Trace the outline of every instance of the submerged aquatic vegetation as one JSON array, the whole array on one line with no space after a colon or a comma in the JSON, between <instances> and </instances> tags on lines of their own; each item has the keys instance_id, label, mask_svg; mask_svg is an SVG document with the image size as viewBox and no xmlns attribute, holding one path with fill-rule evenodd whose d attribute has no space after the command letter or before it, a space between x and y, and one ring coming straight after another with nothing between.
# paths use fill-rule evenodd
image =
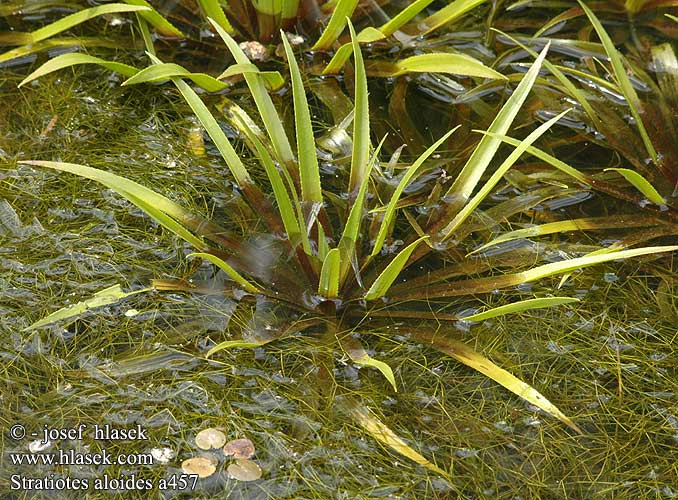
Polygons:
<instances>
[{"instance_id":1,"label":"submerged aquatic vegetation","mask_svg":"<svg viewBox=\"0 0 678 500\"><path fill-rule=\"evenodd\" d=\"M430 345L477 370L579 431L578 427L540 393L461 342L449 322L482 321L505 314L568 303L577 299L549 296L524 300L470 315L462 311L475 296L514 287L608 261L678 249L666 246L621 250L610 247L603 252L531 267L521 259L508 265L527 268L513 273L497 272L493 267L507 264L501 258L489 261L466 255L474 245L470 237L478 228L480 207L519 158L532 147L533 143L567 114L567 110L551 118L518 143L481 186L481 182L535 83L549 47L543 49L486 131L447 191L423 184L413 189L417 180L434 171L430 159L457 129L448 131L398 175L393 174L397 159L384 165L380 159L381 145L372 149L366 73L357 36L349 22L355 66L354 108L349 171L335 170L332 176L322 172L318 161L314 133L302 76L289 43L282 37L289 66L294 108L295 149L268 93L266 76L251 64L239 46L216 21L214 26L233 56L250 89L266 132L242 109L232 102L225 105L229 120L264 169L275 205L235 150L218 121L196 92L183 80L208 81L208 75L194 75L175 65L165 65L148 45L152 67L132 74L126 85L168 79L173 82L204 127L228 167L254 219L240 222L245 228L243 235L186 211L166 197L123 177L82 165L38 160L21 162L70 172L102 183L125 197L197 250L187 257L209 261L223 271L232 284L215 289L207 283L155 280L155 289L218 293L238 300L224 339L217 339L205 355L210 358L226 348L262 346L289 336L314 335L356 364L378 369L396 391L398 385L391 365L369 354L369 336L386 336L399 318L409 319L397 336ZM442 475L447 472L415 451L380 422L351 393L342 393L339 403L367 431L402 454ZM334 394L333 359L326 359L317 382ZM427 196L418 215L410 213L412 203L401 197L407 191ZM43 65L23 82L47 74ZM513 213L522 211L535 201L512 207ZM574 169L560 166L562 171L577 178ZM54 59L46 64L50 70L60 69ZM454 278L468 274L482 275L464 280ZM493 75L468 72L479 78Z\"/></svg>"},{"instance_id":2,"label":"submerged aquatic vegetation","mask_svg":"<svg viewBox=\"0 0 678 500\"><path fill-rule=\"evenodd\" d=\"M26 79L30 80L75 63L105 63L130 79L125 84L171 80L200 118L237 184L237 201L231 223L187 213L176 203L130 180L80 165L37 161L32 163L87 176L111 187L194 247L183 254L203 275L218 267L222 271L203 281L187 271L183 280L155 280L155 289L227 296L239 305L223 312L228 319L221 328L211 329L207 343L199 343L197 354L172 350L159 354L142 351L101 369L106 377L146 374L184 364L215 366L213 394L223 394L223 374L233 368L227 348L267 346L255 351L257 357L280 349L287 359L293 351L308 351L300 354L304 383L323 388L320 392L380 442L438 474L450 473L434 449L413 450L420 434L405 440L377 419L364 405L377 405L379 398L393 390L400 389L397 400L419 396L402 392L404 366L391 358L389 350L379 351L381 345L430 345L502 383L515 393L570 424L573 424L538 392L482 356L476 350L493 350L498 355L495 326L476 325L471 337L476 338L479 330L487 331L472 349L462 330L502 314L576 302L570 297L551 297L548 287L529 288L530 282L565 273L566 276L581 267L672 247L620 250L675 231L654 213L626 218L575 218L528 227L494 237L493 229L547 200L570 196L602 184L589 171L581 172L530 145L568 124L573 111L540 116L546 123L522 140L506 136L521 133L520 110L529 107L532 96L543 95L542 70L551 64L541 55L525 75L506 75L519 86L490 127L477 134L479 143L456 156L463 159L461 175L450 158L463 148L456 141L462 130L452 130L412 161L382 161L386 147L372 148L375 127L368 115L372 102L366 96L366 73L359 65L355 70L353 116L338 115L336 131L344 141L338 151L348 152L345 163L331 156L316 159L323 154L315 148L321 142L306 90L315 90L295 67L297 63L288 46L285 51L291 68L287 89L281 76L256 69L238 51L235 42L224 36L238 64L226 70L229 75L244 75L260 113L248 113L226 98L226 121L211 108L209 98L196 92L182 77L206 89L221 90L227 84L207 74L192 73L152 58L154 65L142 71L83 54L53 60ZM651 228L610 248L566 244L541 245L538 254L496 245L520 239L582 229ZM563 386L543 384L539 377L560 381L560 373L540 366L513 366L500 358L499 364L524 379L548 388L543 393L564 400ZM479 434L476 443L486 443L489 431L495 436L511 426L505 422L495 422L496 431L465 428L466 418L462 412L440 427L438 436ZM597 403L608 412L623 411L623 404L611 405L605 398L609 379L601 389L600 400L585 393L565 404L581 418ZM65 319L88 308L110 303L125 294L118 287L61 311L59 317ZM522 175L511 166L526 151L559 169L555 174L541 166ZM285 108L273 105L268 92L272 87L293 93L294 125ZM611 175L634 179L625 191L636 188L651 201L654 193L639 179L619 168L608 173L608 185L619 187ZM488 413L488 402L476 395L485 392L481 379L468 396L467 412ZM498 189L505 178L521 195L492 206L490 198L506 191ZM567 337L550 348L562 354L554 363L580 363L576 355L569 356ZM614 390L622 394L622 372L634 373L617 358ZM428 355L411 357L422 365L421 385L426 383ZM350 42L348 56L363 57L355 42L361 42L359 33ZM613 331L605 342L612 350L625 348ZM477 312L482 303L496 304L496 296L515 301ZM466 80L484 86L490 71ZM346 375L355 365L368 367L352 380ZM457 449L457 458L473 457L479 450ZM591 378L607 372L581 366ZM363 393L368 383L379 387L378 395ZM672 412L657 404L657 413L669 420ZM321 406L327 403L309 398L305 406ZM658 389L671 377L660 371ZM667 276L664 296L676 284ZM412 421L400 421L399 430L412 428ZM493 83L504 92L504 75ZM470 8L484 2L454 2ZM392 63L391 74L408 58ZM546 187L523 189L545 180ZM504 141L520 149L499 148ZM350 92L351 72L347 72L346 89ZM242 147L252 152L241 160ZM388 383L378 384L381 371ZM281 381L288 368L281 363ZM327 349L318 354L314 347L322 345ZM32 157L47 158L51 150ZM615 253L595 255L596 249ZM278 373L269 376L275 386ZM531 462L534 451L524 452ZM658 184L661 197L668 192ZM556 450L562 443L548 442Z\"/></svg>"}]
</instances>

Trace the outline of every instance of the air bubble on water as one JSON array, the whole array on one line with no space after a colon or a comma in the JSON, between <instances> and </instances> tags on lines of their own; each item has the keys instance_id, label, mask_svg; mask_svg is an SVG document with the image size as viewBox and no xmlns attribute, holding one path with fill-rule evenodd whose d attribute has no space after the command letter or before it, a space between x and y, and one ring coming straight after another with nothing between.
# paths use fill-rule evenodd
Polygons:
<instances>
[{"instance_id":1,"label":"air bubble on water","mask_svg":"<svg viewBox=\"0 0 678 500\"><path fill-rule=\"evenodd\" d=\"M474 449L466 448L461 448L455 451L455 455L459 458L474 458L478 456L479 455L479 451Z\"/></svg>"},{"instance_id":2,"label":"air bubble on water","mask_svg":"<svg viewBox=\"0 0 678 500\"><path fill-rule=\"evenodd\" d=\"M176 455L175 451L167 447L163 448L153 448L149 451L155 462L162 464L166 464L170 462Z\"/></svg>"},{"instance_id":3,"label":"air bubble on water","mask_svg":"<svg viewBox=\"0 0 678 500\"><path fill-rule=\"evenodd\" d=\"M29 443L28 448L31 453L38 453L44 451L48 449L52 446L53 442L48 440L45 443L41 440L34 440Z\"/></svg>"},{"instance_id":4,"label":"air bubble on water","mask_svg":"<svg viewBox=\"0 0 678 500\"><path fill-rule=\"evenodd\" d=\"M508 424L505 420L500 420L502 421L495 422L494 425L495 428L503 432L511 433L514 432L514 427Z\"/></svg>"}]
</instances>

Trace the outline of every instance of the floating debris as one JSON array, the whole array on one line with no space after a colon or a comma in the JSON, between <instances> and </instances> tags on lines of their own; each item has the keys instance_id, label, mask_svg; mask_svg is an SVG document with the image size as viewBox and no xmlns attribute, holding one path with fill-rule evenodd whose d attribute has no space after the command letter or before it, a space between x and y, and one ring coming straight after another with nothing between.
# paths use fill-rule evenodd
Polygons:
<instances>
[{"instance_id":1,"label":"floating debris","mask_svg":"<svg viewBox=\"0 0 678 500\"><path fill-rule=\"evenodd\" d=\"M254 481L261 478L262 474L261 468L254 462L248 459L237 459L236 461L228 466L227 471L231 478L241 481Z\"/></svg>"},{"instance_id":2,"label":"floating debris","mask_svg":"<svg viewBox=\"0 0 678 500\"><path fill-rule=\"evenodd\" d=\"M53 445L52 441L47 440L46 442L41 440L34 440L29 443L28 448L31 453L37 453L48 449Z\"/></svg>"},{"instance_id":3,"label":"floating debris","mask_svg":"<svg viewBox=\"0 0 678 500\"><path fill-rule=\"evenodd\" d=\"M181 465L183 471L188 474L195 474L202 479L210 476L216 472L216 466L218 463L217 457L205 456L200 456L198 457L194 457L184 460Z\"/></svg>"},{"instance_id":4,"label":"floating debris","mask_svg":"<svg viewBox=\"0 0 678 500\"><path fill-rule=\"evenodd\" d=\"M267 48L260 43L256 41L249 41L245 42L241 42L239 46L250 60L263 62L268 60L270 56Z\"/></svg>"},{"instance_id":5,"label":"floating debris","mask_svg":"<svg viewBox=\"0 0 678 500\"><path fill-rule=\"evenodd\" d=\"M223 447L226 442L225 434L220 430L212 428L208 428L201 431L196 435L195 440L197 447L203 450L208 450Z\"/></svg>"},{"instance_id":6,"label":"floating debris","mask_svg":"<svg viewBox=\"0 0 678 500\"><path fill-rule=\"evenodd\" d=\"M154 463L167 464L172 459L176 456L176 452L170 448L166 447L164 448L154 448L150 450L151 455L154 459Z\"/></svg>"},{"instance_id":7,"label":"floating debris","mask_svg":"<svg viewBox=\"0 0 678 500\"><path fill-rule=\"evenodd\" d=\"M251 440L244 438L243 438L230 441L224 446L223 451L226 456L230 456L237 459L250 459L255 453L255 447Z\"/></svg>"}]
</instances>

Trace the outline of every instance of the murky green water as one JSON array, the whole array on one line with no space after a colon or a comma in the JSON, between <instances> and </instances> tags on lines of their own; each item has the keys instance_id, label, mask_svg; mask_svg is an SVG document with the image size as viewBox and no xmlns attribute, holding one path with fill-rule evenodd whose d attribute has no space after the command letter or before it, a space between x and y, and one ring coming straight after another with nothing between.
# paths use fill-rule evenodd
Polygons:
<instances>
[{"instance_id":1,"label":"murky green water","mask_svg":"<svg viewBox=\"0 0 678 500\"><path fill-rule=\"evenodd\" d=\"M186 106L165 87L119 88L120 79L99 70L65 70L17 90L28 65L0 69L0 373L0 497L5 498L80 498L72 489L32 491L16 485L23 477L89 481L89 498L173 498L440 498L561 499L673 498L678 496L678 356L676 348L676 281L658 279L655 271L673 265L669 260L641 267L635 262L592 269L565 283L565 294L583 299L575 311L563 308L489 321L459 332L468 343L533 386L575 420L585 433L579 436L479 374L402 336L381 335L374 344L376 357L389 360L399 384L397 395L376 370L359 369L347 360L336 365L333 375L342 392L357 394L414 449L451 473L448 481L381 446L333 404L334 395L316 384L318 369L331 354L317 338L290 338L266 348L226 350L206 361L205 350L222 339L236 302L218 295L150 292L86 314L81 319L25 333L21 330L47 314L117 283L127 290L146 287L151 279L191 277L185 256L191 250L108 189L69 175L16 164L19 159L49 159L80 163L122 174L218 221L231 219L243 207L216 150L209 143L204 157L191 150L191 131L196 127ZM182 493L178 484L160 492L159 481L182 477L181 461L201 453L193 441L198 430L220 427L229 439L247 437L254 442L262 479L248 483L229 478L224 468L231 460L218 453L219 471ZM83 439L58 439L60 450L89 455L153 457L151 465L16 465L16 457L33 455L28 448L46 429L75 429L86 424ZM117 428L142 428L145 439L95 440L94 427L107 425ZM10 433L13 426L23 425L28 435L20 439ZM112 485L113 480L132 476L142 483ZM196 277L215 279L209 266L203 266ZM489 298L497 306L502 297Z\"/></svg>"}]
</instances>

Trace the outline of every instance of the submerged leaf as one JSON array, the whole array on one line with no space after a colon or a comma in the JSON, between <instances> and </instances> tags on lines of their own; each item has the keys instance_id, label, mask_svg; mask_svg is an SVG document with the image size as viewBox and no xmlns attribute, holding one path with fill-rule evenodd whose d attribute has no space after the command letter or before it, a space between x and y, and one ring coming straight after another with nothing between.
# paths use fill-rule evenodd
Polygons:
<instances>
[{"instance_id":1,"label":"submerged leaf","mask_svg":"<svg viewBox=\"0 0 678 500\"><path fill-rule=\"evenodd\" d=\"M207 253L199 252L190 254L186 257L195 257L207 259L221 269L232 279L242 286L245 291L255 294L260 293L262 291L244 278L228 264L217 256Z\"/></svg>"},{"instance_id":2,"label":"submerged leaf","mask_svg":"<svg viewBox=\"0 0 678 500\"><path fill-rule=\"evenodd\" d=\"M112 173L81 165L61 162L39 161L21 161L20 163L50 168L75 174L101 183L127 199L138 207L164 227L171 231L198 249L206 249L205 243L186 228L188 221L196 222L196 217L177 204L165 197L135 182Z\"/></svg>"},{"instance_id":3,"label":"submerged leaf","mask_svg":"<svg viewBox=\"0 0 678 500\"><path fill-rule=\"evenodd\" d=\"M520 301L490 309L482 312L461 318L465 321L482 321L496 317L536 309L551 307L580 301L579 299L567 297L549 297L545 298L539 298Z\"/></svg>"},{"instance_id":4,"label":"submerged leaf","mask_svg":"<svg viewBox=\"0 0 678 500\"><path fill-rule=\"evenodd\" d=\"M123 292L120 285L117 284L97 292L90 298L60 309L40 320L33 323L22 331L30 331L59 321L76 317L81 315L89 310L96 308L114 304L127 297L152 290L152 288L146 288L129 292Z\"/></svg>"},{"instance_id":5,"label":"submerged leaf","mask_svg":"<svg viewBox=\"0 0 678 500\"><path fill-rule=\"evenodd\" d=\"M608 168L603 171L615 171L619 173L630 183L652 202L658 205L662 205L666 203L665 199L663 198L650 182L646 180L643 176L636 171L624 168Z\"/></svg>"},{"instance_id":6,"label":"submerged leaf","mask_svg":"<svg viewBox=\"0 0 678 500\"><path fill-rule=\"evenodd\" d=\"M586 14L597 33L603 45L612 65L614 75L622 91L634 118L647 152L654 163L658 161L657 153L653 145L641 118L640 113L641 104L637 94L632 84L622 61L622 57L615 45L596 16L586 4L580 0L578 0L579 4Z\"/></svg>"},{"instance_id":7,"label":"submerged leaf","mask_svg":"<svg viewBox=\"0 0 678 500\"><path fill-rule=\"evenodd\" d=\"M507 371L501 368L462 342L430 330L414 329L412 333L413 337L422 342L426 342L436 349L453 357L464 364L478 371L539 408L560 420L578 433L583 433L574 423L546 398L530 385L522 381Z\"/></svg>"},{"instance_id":8,"label":"submerged leaf","mask_svg":"<svg viewBox=\"0 0 678 500\"><path fill-rule=\"evenodd\" d=\"M413 251L418 245L422 241L429 237L425 236L418 239L400 251L396 257L392 260L376 279L368 291L365 295L365 300L374 300L383 297L396 279L404 267Z\"/></svg>"},{"instance_id":9,"label":"submerged leaf","mask_svg":"<svg viewBox=\"0 0 678 500\"><path fill-rule=\"evenodd\" d=\"M372 358L356 338L346 337L340 340L341 347L353 362L362 366L372 367L378 369L389 382L392 386L395 392L397 392L397 386L393 372L390 366L385 362Z\"/></svg>"},{"instance_id":10,"label":"submerged leaf","mask_svg":"<svg viewBox=\"0 0 678 500\"><path fill-rule=\"evenodd\" d=\"M383 423L365 407L355 402L345 402L349 413L359 425L365 429L372 437L391 448L402 455L436 473L447 476L447 473L415 451L409 445L387 426Z\"/></svg>"}]
</instances>

